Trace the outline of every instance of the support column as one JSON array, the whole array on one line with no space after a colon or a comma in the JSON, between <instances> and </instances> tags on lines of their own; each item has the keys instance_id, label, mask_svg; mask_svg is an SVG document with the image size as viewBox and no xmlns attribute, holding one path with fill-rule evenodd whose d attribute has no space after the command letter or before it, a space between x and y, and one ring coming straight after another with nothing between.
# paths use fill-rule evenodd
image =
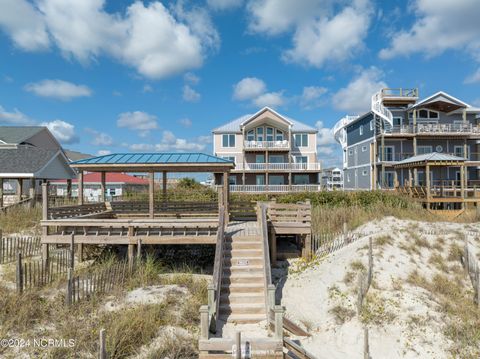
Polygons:
<instances>
[{"instance_id":1,"label":"support column","mask_svg":"<svg viewBox=\"0 0 480 359\"><path fill-rule=\"evenodd\" d=\"M3 182L4 182L3 178L0 178L0 208L3 207Z\"/></svg>"},{"instance_id":2,"label":"support column","mask_svg":"<svg viewBox=\"0 0 480 359\"><path fill-rule=\"evenodd\" d=\"M225 211L225 224L228 224L229 220L229 177L228 179L229 173L224 171L223 176L223 183L222 194L223 204Z\"/></svg>"},{"instance_id":3,"label":"support column","mask_svg":"<svg viewBox=\"0 0 480 359\"><path fill-rule=\"evenodd\" d=\"M164 204L166 204L167 200L167 173L168 172L164 171L162 173L162 199Z\"/></svg>"},{"instance_id":4,"label":"support column","mask_svg":"<svg viewBox=\"0 0 480 359\"><path fill-rule=\"evenodd\" d=\"M77 261L80 262L78 263L83 262L84 254L84 247L83 243L78 243L77 246Z\"/></svg>"},{"instance_id":5,"label":"support column","mask_svg":"<svg viewBox=\"0 0 480 359\"><path fill-rule=\"evenodd\" d=\"M48 182L44 182L43 184L42 182L42 220L48 220ZM47 260L48 262L49 254L49 245L43 242L42 247L42 260L46 262ZM42 226L42 238L45 239L48 234L48 227L46 226Z\"/></svg>"},{"instance_id":6,"label":"support column","mask_svg":"<svg viewBox=\"0 0 480 359\"><path fill-rule=\"evenodd\" d=\"M18 201L20 201L22 200L23 188L23 179L17 179L17 193L16 193L18 197Z\"/></svg>"},{"instance_id":7,"label":"support column","mask_svg":"<svg viewBox=\"0 0 480 359\"><path fill-rule=\"evenodd\" d=\"M276 235L275 231L273 227L271 227L270 232L270 246L269 244L270 250L270 256L271 266L274 267L277 265L277 252L276 243L277 245Z\"/></svg>"},{"instance_id":8,"label":"support column","mask_svg":"<svg viewBox=\"0 0 480 359\"><path fill-rule=\"evenodd\" d=\"M417 154L417 140L416 136L417 130L417 112L415 108L413 111L413 124L412 131L414 135L413 140L413 156L416 156ZM415 185L418 185L418 173L417 168L414 168L414 175Z\"/></svg>"},{"instance_id":9,"label":"support column","mask_svg":"<svg viewBox=\"0 0 480 359\"><path fill-rule=\"evenodd\" d=\"M71 179L67 179L67 198L70 199L72 198L72 181Z\"/></svg>"},{"instance_id":10,"label":"support column","mask_svg":"<svg viewBox=\"0 0 480 359\"><path fill-rule=\"evenodd\" d=\"M460 168L461 182L461 197L464 198L465 198L465 164L462 164ZM462 201L462 208L465 208L465 203L466 202Z\"/></svg>"},{"instance_id":11,"label":"support column","mask_svg":"<svg viewBox=\"0 0 480 359\"><path fill-rule=\"evenodd\" d=\"M154 218L154 178L155 172L151 171L149 174L149 218Z\"/></svg>"},{"instance_id":12,"label":"support column","mask_svg":"<svg viewBox=\"0 0 480 359\"><path fill-rule=\"evenodd\" d=\"M427 196L427 200L431 199L430 198L430 185L431 187L430 180L430 166L427 164L426 163L425 170L425 178L426 186Z\"/></svg>"},{"instance_id":13,"label":"support column","mask_svg":"<svg viewBox=\"0 0 480 359\"><path fill-rule=\"evenodd\" d=\"M101 202L105 202L106 200L106 174L103 170L101 173L101 176L100 187L101 193L100 200Z\"/></svg>"},{"instance_id":14,"label":"support column","mask_svg":"<svg viewBox=\"0 0 480 359\"><path fill-rule=\"evenodd\" d=\"M29 198L31 198L30 205L29 204L30 208L31 208L35 207L36 203L36 192L35 183L35 179L32 178L30 181L29 192Z\"/></svg>"},{"instance_id":15,"label":"support column","mask_svg":"<svg viewBox=\"0 0 480 359\"><path fill-rule=\"evenodd\" d=\"M83 170L80 170L77 177L78 192L78 196L77 201L78 205L83 205L84 203L84 185L83 181L84 179L84 175Z\"/></svg>"},{"instance_id":16,"label":"support column","mask_svg":"<svg viewBox=\"0 0 480 359\"><path fill-rule=\"evenodd\" d=\"M385 164L384 164L386 152L385 154L385 141L384 132L382 132L381 137L381 180L381 187L382 189L385 188Z\"/></svg>"}]
</instances>

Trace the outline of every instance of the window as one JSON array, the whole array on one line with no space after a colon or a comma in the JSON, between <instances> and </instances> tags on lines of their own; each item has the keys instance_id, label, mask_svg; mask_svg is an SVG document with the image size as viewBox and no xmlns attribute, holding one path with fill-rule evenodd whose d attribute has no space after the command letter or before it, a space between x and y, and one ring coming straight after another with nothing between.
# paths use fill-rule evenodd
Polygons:
<instances>
[{"instance_id":1,"label":"window","mask_svg":"<svg viewBox=\"0 0 480 359\"><path fill-rule=\"evenodd\" d=\"M225 134L223 135L222 146L225 147L235 147L235 135L233 134Z\"/></svg>"},{"instance_id":2,"label":"window","mask_svg":"<svg viewBox=\"0 0 480 359\"><path fill-rule=\"evenodd\" d=\"M270 155L269 158L269 163L285 163L284 156L282 155Z\"/></svg>"},{"instance_id":3,"label":"window","mask_svg":"<svg viewBox=\"0 0 480 359\"><path fill-rule=\"evenodd\" d=\"M265 163L265 155L263 154L257 154L255 157L255 162L258 163Z\"/></svg>"},{"instance_id":4,"label":"window","mask_svg":"<svg viewBox=\"0 0 480 359\"><path fill-rule=\"evenodd\" d=\"M256 175L256 185L265 185L265 176L263 175Z\"/></svg>"},{"instance_id":5,"label":"window","mask_svg":"<svg viewBox=\"0 0 480 359\"><path fill-rule=\"evenodd\" d=\"M235 157L233 156L222 156L223 159L231 161L235 163Z\"/></svg>"},{"instance_id":6,"label":"window","mask_svg":"<svg viewBox=\"0 0 480 359\"><path fill-rule=\"evenodd\" d=\"M393 126L397 126L399 127L401 126L403 122L403 118L401 117L393 117Z\"/></svg>"},{"instance_id":7,"label":"window","mask_svg":"<svg viewBox=\"0 0 480 359\"><path fill-rule=\"evenodd\" d=\"M308 163L308 159L307 156L295 156L295 163Z\"/></svg>"},{"instance_id":8,"label":"window","mask_svg":"<svg viewBox=\"0 0 480 359\"><path fill-rule=\"evenodd\" d=\"M368 172L367 170L363 170L362 173L363 176L367 176Z\"/></svg>"},{"instance_id":9,"label":"window","mask_svg":"<svg viewBox=\"0 0 480 359\"><path fill-rule=\"evenodd\" d=\"M270 175L268 180L270 185L283 185L285 182L285 177L282 175Z\"/></svg>"},{"instance_id":10,"label":"window","mask_svg":"<svg viewBox=\"0 0 480 359\"><path fill-rule=\"evenodd\" d=\"M294 184L299 185L309 184L309 176L307 175L294 175L293 180Z\"/></svg>"},{"instance_id":11,"label":"window","mask_svg":"<svg viewBox=\"0 0 480 359\"><path fill-rule=\"evenodd\" d=\"M256 129L257 135L257 141L262 141L264 140L264 136L263 136L264 134L263 127L259 127Z\"/></svg>"},{"instance_id":12,"label":"window","mask_svg":"<svg viewBox=\"0 0 480 359\"><path fill-rule=\"evenodd\" d=\"M229 177L229 185L236 185L237 183L237 176L233 175L232 175L230 176Z\"/></svg>"},{"instance_id":13,"label":"window","mask_svg":"<svg viewBox=\"0 0 480 359\"><path fill-rule=\"evenodd\" d=\"M266 141L273 141L274 139L274 129L271 127L267 127L266 130Z\"/></svg>"},{"instance_id":14,"label":"window","mask_svg":"<svg viewBox=\"0 0 480 359\"><path fill-rule=\"evenodd\" d=\"M367 150L367 146L362 146L362 152L366 152Z\"/></svg>"},{"instance_id":15,"label":"window","mask_svg":"<svg viewBox=\"0 0 480 359\"><path fill-rule=\"evenodd\" d=\"M254 141L255 139L255 135L254 130L251 130L247 132L247 141Z\"/></svg>"},{"instance_id":16,"label":"window","mask_svg":"<svg viewBox=\"0 0 480 359\"><path fill-rule=\"evenodd\" d=\"M388 161L390 162L394 161L394 147L392 146L385 146L384 149L384 161Z\"/></svg>"},{"instance_id":17,"label":"window","mask_svg":"<svg viewBox=\"0 0 480 359\"><path fill-rule=\"evenodd\" d=\"M469 147L467 145L467 153L465 156L464 151L464 147L462 146L454 146L454 155L458 157L464 157L468 159L469 159L470 155Z\"/></svg>"},{"instance_id":18,"label":"window","mask_svg":"<svg viewBox=\"0 0 480 359\"><path fill-rule=\"evenodd\" d=\"M350 182L350 173L347 173L347 182Z\"/></svg>"},{"instance_id":19,"label":"window","mask_svg":"<svg viewBox=\"0 0 480 359\"><path fill-rule=\"evenodd\" d=\"M284 136L283 131L277 129L276 132L276 141L282 141L284 140Z\"/></svg>"},{"instance_id":20,"label":"window","mask_svg":"<svg viewBox=\"0 0 480 359\"><path fill-rule=\"evenodd\" d=\"M360 135L363 135L363 125L360 125L359 130Z\"/></svg>"},{"instance_id":21,"label":"window","mask_svg":"<svg viewBox=\"0 0 480 359\"><path fill-rule=\"evenodd\" d=\"M439 117L439 113L435 111L423 109L422 109L418 111L417 119L421 120L430 119L438 119Z\"/></svg>"},{"instance_id":22,"label":"window","mask_svg":"<svg viewBox=\"0 0 480 359\"><path fill-rule=\"evenodd\" d=\"M351 148L348 152L350 156L353 155L353 151Z\"/></svg>"},{"instance_id":23,"label":"window","mask_svg":"<svg viewBox=\"0 0 480 359\"><path fill-rule=\"evenodd\" d=\"M432 153L432 146L417 146L417 155L424 154Z\"/></svg>"},{"instance_id":24,"label":"window","mask_svg":"<svg viewBox=\"0 0 480 359\"><path fill-rule=\"evenodd\" d=\"M374 129L374 122L372 119L370 122L370 131L373 131Z\"/></svg>"},{"instance_id":25,"label":"window","mask_svg":"<svg viewBox=\"0 0 480 359\"><path fill-rule=\"evenodd\" d=\"M308 134L304 133L294 134L295 147L308 147Z\"/></svg>"}]
</instances>

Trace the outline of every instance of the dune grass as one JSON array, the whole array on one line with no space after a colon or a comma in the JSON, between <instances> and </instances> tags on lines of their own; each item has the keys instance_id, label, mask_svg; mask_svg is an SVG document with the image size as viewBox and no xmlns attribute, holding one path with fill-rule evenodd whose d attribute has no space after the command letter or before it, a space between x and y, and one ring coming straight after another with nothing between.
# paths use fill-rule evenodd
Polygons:
<instances>
[{"instance_id":1,"label":"dune grass","mask_svg":"<svg viewBox=\"0 0 480 359\"><path fill-rule=\"evenodd\" d=\"M12 208L5 214L0 213L0 228L4 234L2 235L7 235L15 233L20 233L24 232L30 235L36 235L40 234L40 227L39 222L41 219L42 214L42 210L40 206L36 206L38 207L32 208L20 207Z\"/></svg>"}]
</instances>

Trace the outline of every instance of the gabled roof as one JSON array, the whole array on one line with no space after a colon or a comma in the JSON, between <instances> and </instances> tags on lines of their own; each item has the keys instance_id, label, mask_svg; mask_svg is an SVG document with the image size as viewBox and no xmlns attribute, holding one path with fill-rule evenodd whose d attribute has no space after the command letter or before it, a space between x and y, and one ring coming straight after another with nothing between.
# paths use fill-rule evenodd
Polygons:
<instances>
[{"instance_id":1,"label":"gabled roof","mask_svg":"<svg viewBox=\"0 0 480 359\"><path fill-rule=\"evenodd\" d=\"M0 150L0 176L3 174L34 174L41 170L54 158L60 154L60 150L51 150L27 146L20 146L13 148L5 148Z\"/></svg>"},{"instance_id":2,"label":"gabled roof","mask_svg":"<svg viewBox=\"0 0 480 359\"><path fill-rule=\"evenodd\" d=\"M425 107L429 105L436 104L443 104L443 107L445 107L445 112L450 112L456 110L460 108L470 108L470 105L442 91L440 91L418 102L410 108L413 108Z\"/></svg>"},{"instance_id":3,"label":"gabled roof","mask_svg":"<svg viewBox=\"0 0 480 359\"><path fill-rule=\"evenodd\" d=\"M0 141L9 144L20 144L29 138L42 131L47 128L42 126L0 126Z\"/></svg>"},{"instance_id":4,"label":"gabled roof","mask_svg":"<svg viewBox=\"0 0 480 359\"><path fill-rule=\"evenodd\" d=\"M250 114L244 115L216 128L211 132L216 133L237 133L241 132L241 127L261 114L267 111L269 111L281 118L285 120L288 124L292 126L292 132L317 132L317 129L308 125L283 115L268 107L261 108L261 110L254 114Z\"/></svg>"},{"instance_id":5,"label":"gabled roof","mask_svg":"<svg viewBox=\"0 0 480 359\"><path fill-rule=\"evenodd\" d=\"M93 157L93 155L82 153L77 151L67 150L69 149L64 149L64 152L69 161L75 161L87 158L89 158Z\"/></svg>"},{"instance_id":6,"label":"gabled roof","mask_svg":"<svg viewBox=\"0 0 480 359\"><path fill-rule=\"evenodd\" d=\"M116 153L118 154L113 154L83 159L70 163L73 165L94 164L92 165L111 164L192 164L211 163L230 164L232 161L211 155L202 153Z\"/></svg>"}]
</instances>

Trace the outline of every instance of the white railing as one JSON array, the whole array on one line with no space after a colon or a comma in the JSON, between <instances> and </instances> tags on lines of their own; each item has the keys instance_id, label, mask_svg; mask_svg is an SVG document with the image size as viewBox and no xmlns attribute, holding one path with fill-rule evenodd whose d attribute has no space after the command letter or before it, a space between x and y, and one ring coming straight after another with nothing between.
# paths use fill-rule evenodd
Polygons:
<instances>
[{"instance_id":1,"label":"white railing","mask_svg":"<svg viewBox=\"0 0 480 359\"><path fill-rule=\"evenodd\" d=\"M380 90L372 96L371 103L371 108L372 112L373 112L384 120L389 124L392 126L393 124L393 115L390 110L389 110L384 106L383 105L383 97L382 90Z\"/></svg>"},{"instance_id":2,"label":"white railing","mask_svg":"<svg viewBox=\"0 0 480 359\"><path fill-rule=\"evenodd\" d=\"M410 125L393 126L390 128L384 130L384 134L411 134L415 133L420 134L436 134L440 133L444 134L448 133L455 134L461 133L465 133L480 134L480 127L474 125L470 123L464 124L455 123L451 124L423 124L421 123L416 126Z\"/></svg>"},{"instance_id":3,"label":"white railing","mask_svg":"<svg viewBox=\"0 0 480 359\"><path fill-rule=\"evenodd\" d=\"M255 141L251 140L253 141L244 141L244 147L247 149L287 149L291 146L288 140L274 141Z\"/></svg>"},{"instance_id":4,"label":"white railing","mask_svg":"<svg viewBox=\"0 0 480 359\"><path fill-rule=\"evenodd\" d=\"M274 170L285 171L303 171L314 170L321 171L321 163L244 163L239 163L235 165L235 170L248 171L264 171L269 170L276 171Z\"/></svg>"},{"instance_id":5,"label":"white railing","mask_svg":"<svg viewBox=\"0 0 480 359\"><path fill-rule=\"evenodd\" d=\"M382 97L418 97L418 90L415 88L406 88L408 89L400 88L383 88L381 91Z\"/></svg>"},{"instance_id":6,"label":"white railing","mask_svg":"<svg viewBox=\"0 0 480 359\"><path fill-rule=\"evenodd\" d=\"M355 116L346 115L346 116L339 120L335 125L332 130L335 140L342 145L342 149L346 144L346 134L345 127L350 123L358 118L360 116L353 115Z\"/></svg>"},{"instance_id":7,"label":"white railing","mask_svg":"<svg viewBox=\"0 0 480 359\"><path fill-rule=\"evenodd\" d=\"M230 191L233 192L261 193L266 192L314 192L322 190L322 186L318 184L294 185L275 185L272 184L268 185L230 185Z\"/></svg>"}]
</instances>

